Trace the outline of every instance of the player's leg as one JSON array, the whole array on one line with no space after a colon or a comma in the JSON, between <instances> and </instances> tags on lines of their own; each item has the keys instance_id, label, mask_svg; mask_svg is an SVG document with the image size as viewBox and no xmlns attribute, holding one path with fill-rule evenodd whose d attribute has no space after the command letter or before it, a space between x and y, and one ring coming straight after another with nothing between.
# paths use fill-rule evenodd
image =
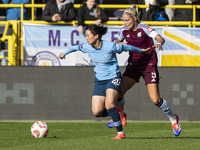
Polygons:
<instances>
[{"instance_id":1,"label":"player's leg","mask_svg":"<svg viewBox=\"0 0 200 150\"><path fill-rule=\"evenodd\" d=\"M176 118L173 113L169 105L166 100L165 100L161 98L160 99L158 84L154 83L150 84L147 84L148 90L149 95L152 102L162 110L170 119L173 118L172 121L172 122L175 121L175 117Z\"/></svg>"},{"instance_id":2,"label":"player's leg","mask_svg":"<svg viewBox=\"0 0 200 150\"><path fill-rule=\"evenodd\" d=\"M122 81L122 85L120 95L119 95L117 103L120 103L118 104L123 106L120 106L123 110L124 105L123 107L124 103L125 105L125 101L123 98L126 92L137 82L139 82L139 80L142 74L139 72L138 72L136 68L133 67L135 66L133 66L129 64L128 64L124 73L123 72ZM124 100L124 102L122 101ZM120 102L121 101L123 102Z\"/></svg>"},{"instance_id":3,"label":"player's leg","mask_svg":"<svg viewBox=\"0 0 200 150\"><path fill-rule=\"evenodd\" d=\"M106 94L105 105L108 113L111 117L113 121L113 123L115 127L116 128L118 133L116 137L112 139L125 139L126 137L124 133L123 134L123 130L121 122L120 115L115 106L115 104L119 94L118 91L117 91L113 89L109 88L106 90Z\"/></svg>"},{"instance_id":4,"label":"player's leg","mask_svg":"<svg viewBox=\"0 0 200 150\"><path fill-rule=\"evenodd\" d=\"M121 91L118 98L116 105L122 107L120 108L124 109L125 101L125 100L124 96L127 91L136 83L136 80L133 79L125 76L122 76L122 82Z\"/></svg>"},{"instance_id":5,"label":"player's leg","mask_svg":"<svg viewBox=\"0 0 200 150\"><path fill-rule=\"evenodd\" d=\"M121 113L122 113L122 117L121 122L122 120L122 124L124 127L127 123L126 121L127 115L124 111L125 100L124 96L127 91L137 82L135 79L130 78L126 76L122 76L122 82L121 91L117 100L116 105L117 107L121 107L122 109L122 111L120 112L120 110L119 109L119 113ZM111 128L114 127L113 122L114 121L110 120L107 125L109 127L107 128ZM128 74L125 72L128 76L130 74Z\"/></svg>"},{"instance_id":6,"label":"player's leg","mask_svg":"<svg viewBox=\"0 0 200 150\"><path fill-rule=\"evenodd\" d=\"M105 96L98 96L94 95L92 98L92 110L93 114L97 117L106 117L108 115L107 111L105 107Z\"/></svg>"},{"instance_id":7,"label":"player's leg","mask_svg":"<svg viewBox=\"0 0 200 150\"><path fill-rule=\"evenodd\" d=\"M159 91L159 85L155 83L150 83L152 84L147 84L148 90L149 95L152 102L158 107L167 115L171 122L172 123L173 131L176 137L177 136L180 134L181 130L181 128L179 124L179 120L178 116L174 114L168 103L165 99L160 98Z\"/></svg>"},{"instance_id":8,"label":"player's leg","mask_svg":"<svg viewBox=\"0 0 200 150\"><path fill-rule=\"evenodd\" d=\"M132 78L130 78L126 76L122 76L122 82L121 91L118 98L116 105L117 106L121 107L123 112L123 116L122 125L125 126L126 124L126 113L124 112L125 98L124 96L129 89L133 87L136 82L136 80Z\"/></svg>"},{"instance_id":9,"label":"player's leg","mask_svg":"<svg viewBox=\"0 0 200 150\"><path fill-rule=\"evenodd\" d=\"M126 76L122 76L122 82L121 91L119 95L118 99L122 99L123 97L126 93L137 81L134 79Z\"/></svg>"},{"instance_id":10,"label":"player's leg","mask_svg":"<svg viewBox=\"0 0 200 150\"><path fill-rule=\"evenodd\" d=\"M104 117L108 116L107 109L106 111L105 105L105 101L106 93L105 89L107 82L101 81L97 79L95 79L95 83L93 92L92 103L92 108L93 114L97 117Z\"/></svg>"},{"instance_id":11,"label":"player's leg","mask_svg":"<svg viewBox=\"0 0 200 150\"><path fill-rule=\"evenodd\" d=\"M124 110L125 101L125 97L121 98L123 99L118 99L116 105L116 107L120 115L121 121L123 126L126 126L127 122L126 120L127 116L126 112ZM107 124L111 126L111 124L112 120Z\"/></svg>"}]
</instances>

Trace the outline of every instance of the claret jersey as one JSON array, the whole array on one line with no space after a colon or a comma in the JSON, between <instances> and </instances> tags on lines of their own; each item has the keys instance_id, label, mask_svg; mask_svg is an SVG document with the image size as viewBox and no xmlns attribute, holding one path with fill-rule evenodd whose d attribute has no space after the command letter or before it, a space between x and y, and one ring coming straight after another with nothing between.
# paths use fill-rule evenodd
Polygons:
<instances>
[{"instance_id":1,"label":"claret jersey","mask_svg":"<svg viewBox=\"0 0 200 150\"><path fill-rule=\"evenodd\" d=\"M152 47L154 44L153 39L157 34L157 32L152 28L146 24L142 23L139 23L136 31L131 31L124 26L120 31L118 38L121 42L122 41L125 39L128 45L130 45L143 49L145 49L149 47L151 48L151 54L149 55L141 53L133 52L129 52L129 58L128 62L133 64L137 62L137 65L147 65L147 63L149 67L156 65L157 65L157 55L155 50L156 49Z\"/></svg>"}]
</instances>

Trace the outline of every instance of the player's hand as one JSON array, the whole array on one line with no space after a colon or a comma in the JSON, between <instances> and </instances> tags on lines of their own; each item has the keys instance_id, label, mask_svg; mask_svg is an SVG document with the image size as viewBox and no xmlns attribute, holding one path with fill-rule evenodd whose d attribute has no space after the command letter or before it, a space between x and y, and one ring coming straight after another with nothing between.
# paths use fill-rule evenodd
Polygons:
<instances>
[{"instance_id":1,"label":"player's hand","mask_svg":"<svg viewBox=\"0 0 200 150\"><path fill-rule=\"evenodd\" d=\"M148 49L142 49L144 54L151 54L149 52L151 48L146 48Z\"/></svg>"},{"instance_id":2,"label":"player's hand","mask_svg":"<svg viewBox=\"0 0 200 150\"><path fill-rule=\"evenodd\" d=\"M58 58L63 59L65 59L65 55L64 57L62 53L60 53L58 57Z\"/></svg>"},{"instance_id":3,"label":"player's hand","mask_svg":"<svg viewBox=\"0 0 200 150\"><path fill-rule=\"evenodd\" d=\"M160 43L156 43L158 44L153 45L153 47L158 49L159 50L163 50L162 45Z\"/></svg>"},{"instance_id":4,"label":"player's hand","mask_svg":"<svg viewBox=\"0 0 200 150\"><path fill-rule=\"evenodd\" d=\"M126 42L119 42L119 44L120 44L124 45L128 43Z\"/></svg>"}]
</instances>

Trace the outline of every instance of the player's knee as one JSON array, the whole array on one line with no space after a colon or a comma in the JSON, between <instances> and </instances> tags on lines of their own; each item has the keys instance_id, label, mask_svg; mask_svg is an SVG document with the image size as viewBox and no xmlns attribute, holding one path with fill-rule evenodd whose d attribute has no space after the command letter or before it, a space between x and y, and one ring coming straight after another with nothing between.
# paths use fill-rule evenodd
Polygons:
<instances>
[{"instance_id":1,"label":"player's knee","mask_svg":"<svg viewBox=\"0 0 200 150\"><path fill-rule=\"evenodd\" d=\"M102 113L101 111L93 111L93 115L96 117L100 117Z\"/></svg>"},{"instance_id":2,"label":"player's knee","mask_svg":"<svg viewBox=\"0 0 200 150\"><path fill-rule=\"evenodd\" d=\"M94 116L98 118L100 117L100 114L95 114L93 113Z\"/></svg>"},{"instance_id":3,"label":"player's knee","mask_svg":"<svg viewBox=\"0 0 200 150\"><path fill-rule=\"evenodd\" d=\"M159 104L160 100L160 98L158 97L153 97L155 98L151 98L151 100L155 105Z\"/></svg>"}]
</instances>

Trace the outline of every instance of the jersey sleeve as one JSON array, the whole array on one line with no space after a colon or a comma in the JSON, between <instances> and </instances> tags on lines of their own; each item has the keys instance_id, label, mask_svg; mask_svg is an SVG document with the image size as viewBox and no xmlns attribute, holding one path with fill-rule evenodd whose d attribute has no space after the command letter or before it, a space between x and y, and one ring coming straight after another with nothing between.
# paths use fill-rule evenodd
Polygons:
<instances>
[{"instance_id":1,"label":"jersey sleeve","mask_svg":"<svg viewBox=\"0 0 200 150\"><path fill-rule=\"evenodd\" d=\"M71 47L67 50L62 53L63 55L64 56L69 54L69 53L77 51L79 48L79 46L77 45L75 46L74 46Z\"/></svg>"},{"instance_id":2,"label":"jersey sleeve","mask_svg":"<svg viewBox=\"0 0 200 150\"><path fill-rule=\"evenodd\" d=\"M113 43L113 48L112 48L115 53L119 53L123 52L123 49L121 44Z\"/></svg>"},{"instance_id":3,"label":"jersey sleeve","mask_svg":"<svg viewBox=\"0 0 200 150\"><path fill-rule=\"evenodd\" d=\"M122 50L124 51L137 52L142 53L143 51L143 50L134 46L130 45L122 45Z\"/></svg>"},{"instance_id":4,"label":"jersey sleeve","mask_svg":"<svg viewBox=\"0 0 200 150\"><path fill-rule=\"evenodd\" d=\"M86 53L85 48L85 46L86 48L85 43L84 43L77 45L73 46L72 45L69 49L62 53L63 55L64 56L72 52L79 51L83 51L81 52Z\"/></svg>"},{"instance_id":5,"label":"jersey sleeve","mask_svg":"<svg viewBox=\"0 0 200 150\"><path fill-rule=\"evenodd\" d=\"M148 36L154 39L155 37L158 33L151 27L149 25L140 23L140 25L139 25L144 31Z\"/></svg>"},{"instance_id":6,"label":"jersey sleeve","mask_svg":"<svg viewBox=\"0 0 200 150\"><path fill-rule=\"evenodd\" d=\"M129 45L125 45L119 44L114 43L113 48L113 49L115 52L116 53L120 53L124 51L138 52L142 53L143 51L143 50L134 46Z\"/></svg>"}]
</instances>

